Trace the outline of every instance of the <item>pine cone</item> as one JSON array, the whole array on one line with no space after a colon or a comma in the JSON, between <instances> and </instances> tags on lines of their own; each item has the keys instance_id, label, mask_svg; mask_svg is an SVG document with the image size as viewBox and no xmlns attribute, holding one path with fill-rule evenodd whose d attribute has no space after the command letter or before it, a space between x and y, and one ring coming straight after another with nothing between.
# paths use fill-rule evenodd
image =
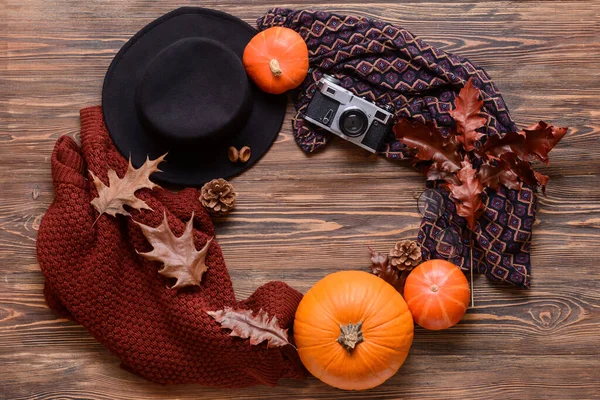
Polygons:
<instances>
[{"instance_id":1,"label":"pine cone","mask_svg":"<svg viewBox=\"0 0 600 400\"><path fill-rule=\"evenodd\" d=\"M224 179L221 178L215 179L205 184L201 189L200 203L213 215L222 216L228 213L234 207L236 198L236 193L232 185Z\"/></svg>"},{"instance_id":2,"label":"pine cone","mask_svg":"<svg viewBox=\"0 0 600 400\"><path fill-rule=\"evenodd\" d=\"M389 261L391 265L399 270L411 270L421 263L422 259L421 248L415 241L407 240L397 242L394 248L389 252Z\"/></svg>"}]
</instances>

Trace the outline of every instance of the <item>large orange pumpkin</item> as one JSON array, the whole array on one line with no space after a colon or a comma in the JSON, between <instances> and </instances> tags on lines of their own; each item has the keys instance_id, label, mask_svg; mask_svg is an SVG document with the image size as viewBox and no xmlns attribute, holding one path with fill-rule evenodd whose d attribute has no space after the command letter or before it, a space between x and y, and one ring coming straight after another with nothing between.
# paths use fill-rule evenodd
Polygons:
<instances>
[{"instance_id":1,"label":"large orange pumpkin","mask_svg":"<svg viewBox=\"0 0 600 400\"><path fill-rule=\"evenodd\" d=\"M464 315L469 305L470 293L469 283L461 270L455 265L447 261L435 259L422 263L410 273L406 280L404 290L404 297L413 316L415 322L426 329L435 330L445 329L455 325Z\"/></svg>"},{"instance_id":2,"label":"large orange pumpkin","mask_svg":"<svg viewBox=\"0 0 600 400\"><path fill-rule=\"evenodd\" d=\"M331 274L316 283L306 294L300 303L296 313L294 325L294 338L302 362L313 375L327 384L341 389L352 390L360 390L375 387L394 375L406 359L412 343L414 326L412 317L402 296L390 285L383 280L369 273L358 271L344 271Z\"/></svg>"},{"instance_id":3,"label":"large orange pumpkin","mask_svg":"<svg viewBox=\"0 0 600 400\"><path fill-rule=\"evenodd\" d=\"M271 27L259 33L250 40L243 53L243 63L248 74L261 90L269 93L280 94L299 86L306 77L309 65L308 56L308 48L302 37L295 31L289 28L281 27Z\"/></svg>"}]
</instances>

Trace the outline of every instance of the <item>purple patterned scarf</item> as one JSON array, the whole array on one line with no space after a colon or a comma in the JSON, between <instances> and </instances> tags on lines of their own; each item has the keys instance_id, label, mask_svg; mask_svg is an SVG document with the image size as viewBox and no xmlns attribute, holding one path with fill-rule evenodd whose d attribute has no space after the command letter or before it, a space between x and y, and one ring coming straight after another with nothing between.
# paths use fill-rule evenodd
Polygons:
<instances>
[{"instance_id":1,"label":"purple patterned scarf","mask_svg":"<svg viewBox=\"0 0 600 400\"><path fill-rule=\"evenodd\" d=\"M305 152L312 152L325 146L329 136L325 131L305 123L302 115L316 90L316 82L326 73L339 78L343 86L355 94L381 105L393 103L397 117L411 117L423 122L432 120L445 135L454 122L449 113L453 106L456 95L469 78L473 78L474 85L482 91L484 106L482 113L488 119L482 132L486 135L500 135L517 129L497 88L484 70L466 59L434 48L404 29L385 22L359 16L343 16L321 11L299 11L275 8L257 21L260 31L273 26L284 26L297 31L308 45L311 71L303 83L294 102L297 112L292 122L295 140ZM445 190L438 191L444 197L445 211L440 217L423 219L418 235L425 259L439 258L445 244L439 233L450 226L459 234L457 251L450 260L466 271L470 270L472 256L474 270L493 280L507 282L523 288L530 286L530 245L538 195L533 188L524 186L519 192L502 187L496 192L486 189L484 198L486 209L472 233L467 229L465 219L456 214L454 205ZM398 140L390 139L380 154L390 159L403 159L409 156L405 148Z\"/></svg>"}]
</instances>

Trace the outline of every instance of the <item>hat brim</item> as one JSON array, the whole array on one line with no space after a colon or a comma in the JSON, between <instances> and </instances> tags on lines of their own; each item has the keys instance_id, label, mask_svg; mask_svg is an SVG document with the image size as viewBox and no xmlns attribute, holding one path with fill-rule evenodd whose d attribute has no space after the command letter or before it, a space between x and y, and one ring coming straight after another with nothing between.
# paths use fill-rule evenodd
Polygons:
<instances>
[{"instance_id":1,"label":"hat brim","mask_svg":"<svg viewBox=\"0 0 600 400\"><path fill-rule=\"evenodd\" d=\"M245 126L222 142L183 149L176 147L168 148L144 127L138 116L135 103L136 88L143 76L146 66L166 47L182 38L195 37L209 38L221 42L242 59L243 52L247 44L257 31L245 22L228 14L213 10L195 7L185 7L173 11L150 23L130 39L115 56L107 72L104 82L102 96L102 105L105 123L109 134L119 151L126 157L130 157L134 166L140 167L148 156L152 159L168 152L168 156L160 166L161 172L153 173L153 178L164 183L181 186L197 186L216 178L228 178L239 174L253 165L266 153L277 136L284 119L286 107L286 96L267 94L251 83L252 111ZM251 158L245 163L232 163L228 157L228 146L242 147L248 145L251 149Z\"/></svg>"}]
</instances>

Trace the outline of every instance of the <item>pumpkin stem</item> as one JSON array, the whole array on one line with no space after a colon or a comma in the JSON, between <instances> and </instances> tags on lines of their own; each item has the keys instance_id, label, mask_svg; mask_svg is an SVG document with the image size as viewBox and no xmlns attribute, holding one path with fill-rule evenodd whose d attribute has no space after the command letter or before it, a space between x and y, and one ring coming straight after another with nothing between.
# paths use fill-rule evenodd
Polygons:
<instances>
[{"instance_id":1,"label":"pumpkin stem","mask_svg":"<svg viewBox=\"0 0 600 400\"><path fill-rule=\"evenodd\" d=\"M269 66L271 71L274 76L278 76L282 75L283 72L277 59L271 59Z\"/></svg>"},{"instance_id":2,"label":"pumpkin stem","mask_svg":"<svg viewBox=\"0 0 600 400\"><path fill-rule=\"evenodd\" d=\"M437 292L439 291L439 287L437 285L433 284L430 288L431 291L433 292Z\"/></svg>"},{"instance_id":3,"label":"pumpkin stem","mask_svg":"<svg viewBox=\"0 0 600 400\"><path fill-rule=\"evenodd\" d=\"M356 345L364 341L363 334L361 329L363 321L359 323L357 324L349 324L345 326L340 324L340 329L341 333L337 340L350 354Z\"/></svg>"}]
</instances>

